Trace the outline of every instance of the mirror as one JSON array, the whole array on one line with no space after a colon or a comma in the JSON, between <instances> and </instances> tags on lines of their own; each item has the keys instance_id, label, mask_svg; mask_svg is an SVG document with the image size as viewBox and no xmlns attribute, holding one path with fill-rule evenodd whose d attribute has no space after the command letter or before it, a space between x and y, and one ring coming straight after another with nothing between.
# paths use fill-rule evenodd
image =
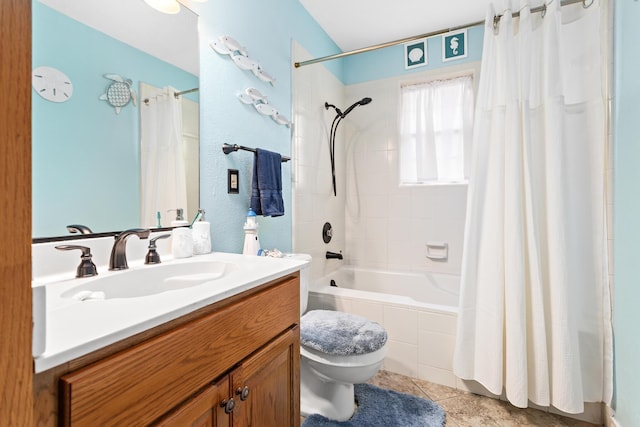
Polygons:
<instances>
[{"instance_id":1,"label":"mirror","mask_svg":"<svg viewBox=\"0 0 640 427\"><path fill-rule=\"evenodd\" d=\"M182 5L180 14L171 15L153 10L141 0L38 0L33 2L33 80L37 79L35 70L43 66L57 70L67 77L72 87L69 97L61 102L50 101L34 87L32 94L32 227L34 239L71 236L66 225L83 224L96 233L114 232L128 228L158 226L158 211L161 226L168 227L176 215L167 209L183 208L186 221L194 217L199 204L198 91L199 81L198 16ZM153 219L143 221L141 201L150 184L161 187L157 192L163 194L169 192L162 182L163 177L171 176L165 163L157 163L153 168L158 179L142 176L141 165L145 161L140 142L150 127L141 121L142 109L149 106L141 95L142 86L156 91L144 96L152 101L161 98L157 91L185 92L177 97L191 114L179 120L185 124L180 141L184 146L184 175L192 181L182 186L190 199L176 197L166 205L146 207L154 212Z\"/></svg>"}]
</instances>

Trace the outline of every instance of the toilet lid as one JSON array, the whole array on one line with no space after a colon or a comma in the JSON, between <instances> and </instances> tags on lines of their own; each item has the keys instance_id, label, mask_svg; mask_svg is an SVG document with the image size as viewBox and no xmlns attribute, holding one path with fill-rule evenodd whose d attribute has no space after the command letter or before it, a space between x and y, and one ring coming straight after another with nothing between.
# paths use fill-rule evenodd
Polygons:
<instances>
[{"instance_id":1,"label":"toilet lid","mask_svg":"<svg viewBox=\"0 0 640 427\"><path fill-rule=\"evenodd\" d=\"M300 324L301 345L305 346L330 355L355 355L371 353L378 350L384 346L387 340L387 334L384 328L379 324L360 316L342 312L327 310L312 310L302 316Z\"/></svg>"}]
</instances>

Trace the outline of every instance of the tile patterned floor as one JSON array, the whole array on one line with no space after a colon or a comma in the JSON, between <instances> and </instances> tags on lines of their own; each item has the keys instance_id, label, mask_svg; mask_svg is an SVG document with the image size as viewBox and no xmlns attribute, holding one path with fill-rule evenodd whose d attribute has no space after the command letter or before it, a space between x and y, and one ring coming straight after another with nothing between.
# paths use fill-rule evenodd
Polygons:
<instances>
[{"instance_id":1,"label":"tile patterned floor","mask_svg":"<svg viewBox=\"0 0 640 427\"><path fill-rule=\"evenodd\" d=\"M385 371L381 371L369 382L374 385L404 393L410 394L437 402L446 412L446 427L523 427L528 426L543 427L595 427L596 425L529 408L525 409L519 409L506 402L461 391L448 387L409 377Z\"/></svg>"}]
</instances>

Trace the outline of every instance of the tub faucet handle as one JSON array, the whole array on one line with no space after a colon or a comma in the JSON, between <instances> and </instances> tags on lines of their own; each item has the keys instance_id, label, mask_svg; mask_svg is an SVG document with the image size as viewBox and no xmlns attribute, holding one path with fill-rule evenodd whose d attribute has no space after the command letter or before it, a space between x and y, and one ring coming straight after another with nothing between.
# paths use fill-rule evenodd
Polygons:
<instances>
[{"instance_id":1,"label":"tub faucet handle","mask_svg":"<svg viewBox=\"0 0 640 427\"><path fill-rule=\"evenodd\" d=\"M328 244L331 240L333 236L333 232L332 225L328 222L326 222L323 227L322 235L324 243Z\"/></svg>"}]
</instances>

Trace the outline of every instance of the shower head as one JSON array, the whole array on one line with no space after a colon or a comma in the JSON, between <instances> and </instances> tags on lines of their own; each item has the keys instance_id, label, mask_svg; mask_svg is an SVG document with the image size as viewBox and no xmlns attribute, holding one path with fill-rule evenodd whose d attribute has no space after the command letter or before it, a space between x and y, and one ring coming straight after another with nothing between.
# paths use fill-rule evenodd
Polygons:
<instances>
[{"instance_id":1,"label":"shower head","mask_svg":"<svg viewBox=\"0 0 640 427\"><path fill-rule=\"evenodd\" d=\"M334 105L327 102L325 102L325 109L333 108L336 112L338 117L341 119L345 118L347 114L348 114L356 107L360 105L364 105L369 104L372 100L372 98L368 97L366 97L361 100L356 102L346 109L344 113L337 107Z\"/></svg>"},{"instance_id":2,"label":"shower head","mask_svg":"<svg viewBox=\"0 0 640 427\"><path fill-rule=\"evenodd\" d=\"M364 105L369 104L372 100L372 98L368 97L366 97L359 101L358 101L346 109L344 113L341 114L342 119L343 118L348 114L356 107L360 105Z\"/></svg>"},{"instance_id":3,"label":"shower head","mask_svg":"<svg viewBox=\"0 0 640 427\"><path fill-rule=\"evenodd\" d=\"M332 174L332 180L334 196L336 195L335 157L335 138L338 126L343 119L355 108L360 105L364 105L368 104L373 100L369 97L366 97L348 107L344 113L338 108L335 105L325 102L325 109L333 108L336 112L336 114L331 125L329 137L329 147L331 164Z\"/></svg>"}]
</instances>

